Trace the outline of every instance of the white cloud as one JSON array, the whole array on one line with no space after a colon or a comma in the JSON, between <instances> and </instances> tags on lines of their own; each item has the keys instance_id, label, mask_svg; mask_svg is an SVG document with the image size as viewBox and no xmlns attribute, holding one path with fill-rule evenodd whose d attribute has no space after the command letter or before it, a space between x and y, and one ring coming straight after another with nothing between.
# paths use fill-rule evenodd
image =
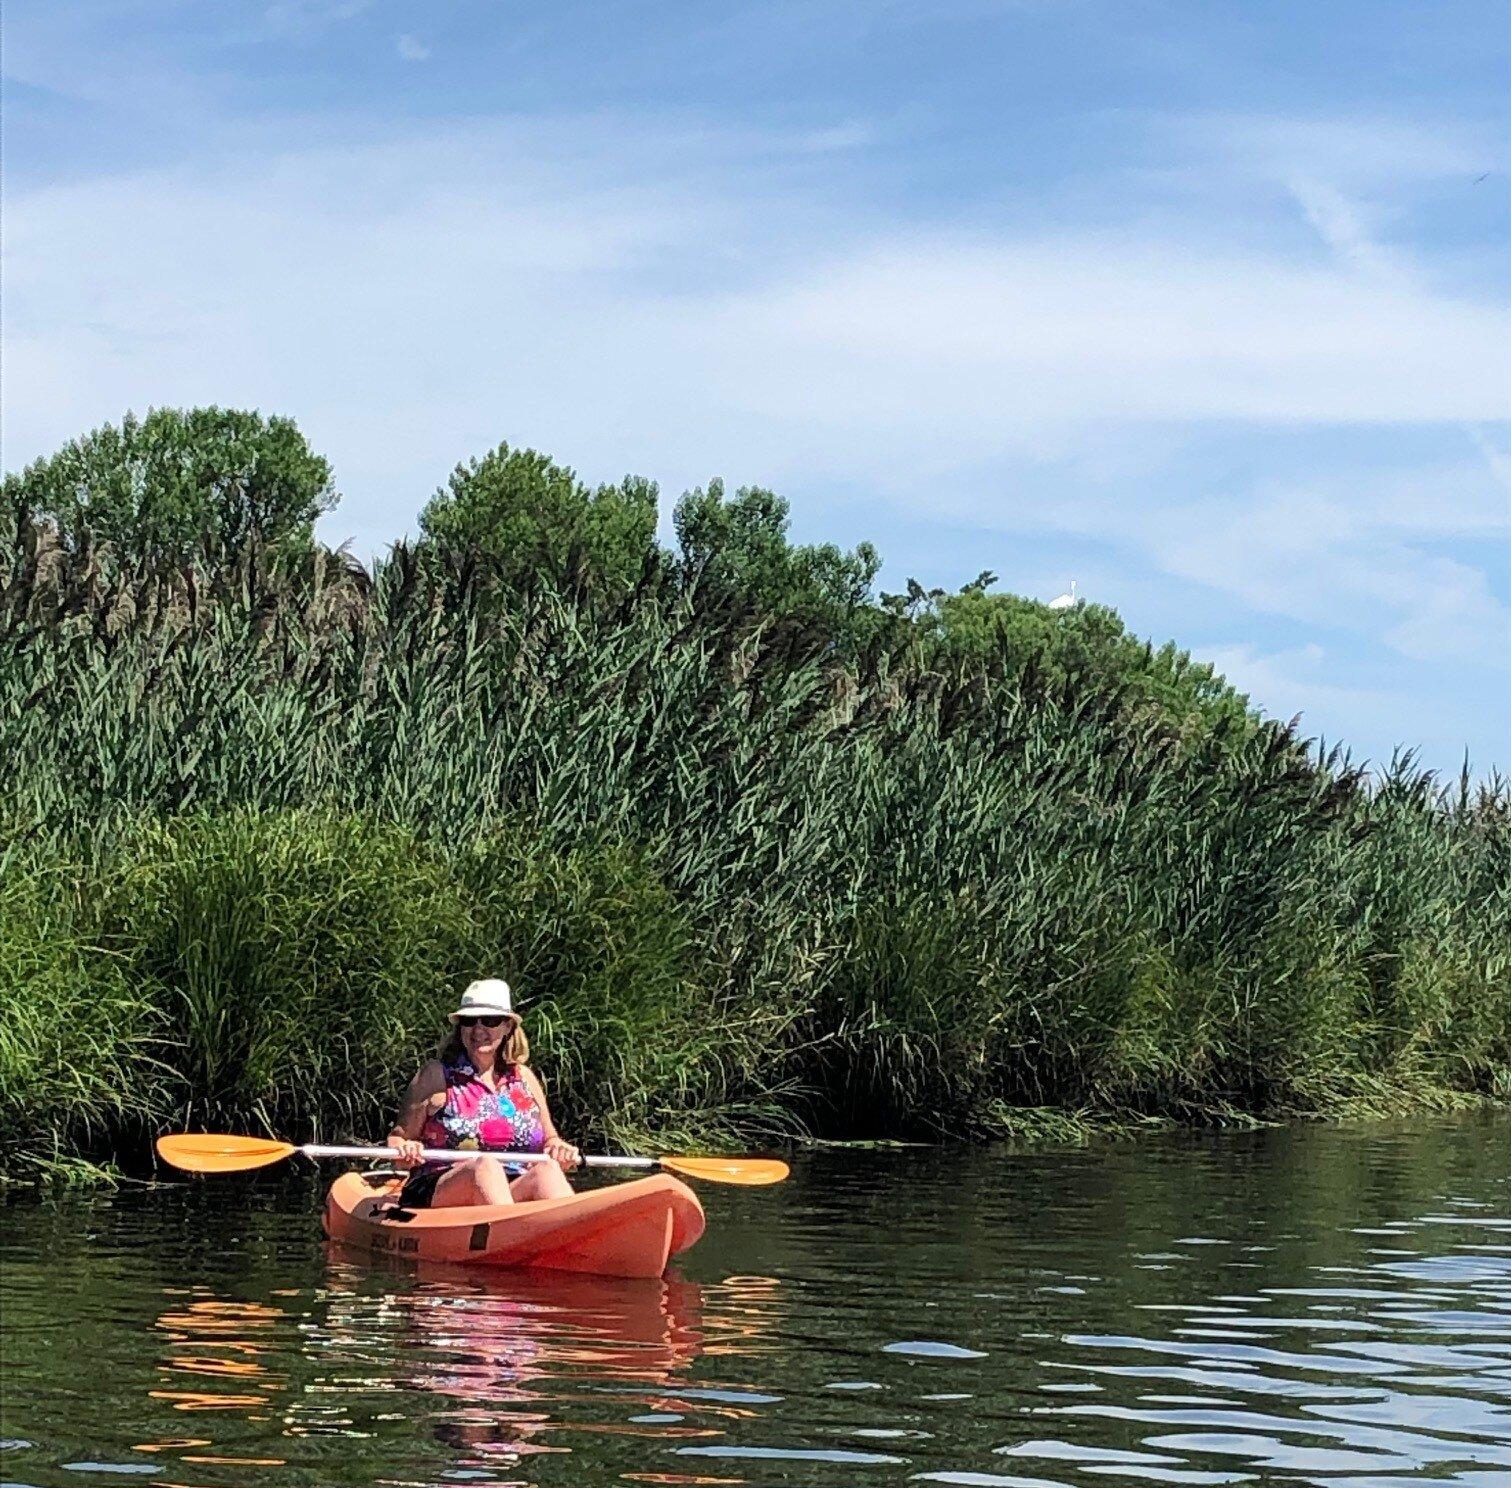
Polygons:
<instances>
[{"instance_id":1,"label":"white cloud","mask_svg":"<svg viewBox=\"0 0 1511 1488\"><path fill-rule=\"evenodd\" d=\"M1328 183L1305 177L1293 177L1287 185L1310 223L1333 254L1346 267L1378 276L1388 276L1398 272L1394 259L1373 239L1367 213Z\"/></svg>"},{"instance_id":2,"label":"white cloud","mask_svg":"<svg viewBox=\"0 0 1511 1488\"><path fill-rule=\"evenodd\" d=\"M397 38L396 45L397 53L403 60L416 62L428 59L432 50L417 37L411 34L402 34Z\"/></svg>"},{"instance_id":3,"label":"white cloud","mask_svg":"<svg viewBox=\"0 0 1511 1488\"><path fill-rule=\"evenodd\" d=\"M1483 457L1486 466L1505 495L1511 499L1511 458L1490 439L1485 430L1476 425L1470 425L1465 429L1475 447Z\"/></svg>"},{"instance_id":4,"label":"white cloud","mask_svg":"<svg viewBox=\"0 0 1511 1488\"><path fill-rule=\"evenodd\" d=\"M1314 194L1311 209L1332 250L1311 255L1225 236L1212 222L1047 233L915 231L833 210L783 181L780 162L867 144L864 126L758 134L637 129L621 120L494 121L391 141L227 159L191 174L118 176L11 195L8 225L7 462L11 467L130 406L224 402L290 411L333 459L350 498L340 515L370 550L400 532L453 461L505 437L550 449L602 476L641 469L676 489L720 469L792 489L841 482L1013 531L1034 525L1122 544L1158 569L1308 625L1344 627L1414 658L1511 655L1507 607L1480 562L1436 550L1446 537L1481 542L1483 565L1508 534L1503 455L1483 428L1482 463L1415 473L1375 471L1357 483L1232 484L1195 503L1187 490L1139 506L1097 462L1197 427L1447 426L1511 421L1511 307L1504 298L1452 292L1400 255L1382 268L1367 221L1343 195ZM1052 459L1071 475L1053 502L1016 496L1010 471Z\"/></svg>"},{"instance_id":5,"label":"white cloud","mask_svg":"<svg viewBox=\"0 0 1511 1488\"><path fill-rule=\"evenodd\" d=\"M356 343L386 355L363 379L386 378L392 393L476 405L526 381L544 402L567 394L584 369L635 359L645 371L639 389L605 384L601 395L645 413L649 381L680 409L757 430L773 426L831 450L836 463L894 469L898 460L971 459L1073 439L1085 427L1211 420L1402 423L1511 420L1511 305L1455 295L1407 276L1391 280L1250 248L1194 246L1175 235L1067 231L1047 238L845 230L777 186L742 195L738 171L708 160L709 145L640 140L588 150L566 129L555 146L538 130L506 124L377 145L288 152L263 163L237 159L197 179L142 176L89 182L12 199L12 356L57 360L74 395L19 396L12 436L27 442L30 418L114 385L114 402L188 371L227 376L220 337L234 337L240 380L278 382Z\"/></svg>"},{"instance_id":6,"label":"white cloud","mask_svg":"<svg viewBox=\"0 0 1511 1488\"><path fill-rule=\"evenodd\" d=\"M862 121L853 122L813 130L803 137L802 147L812 153L818 154L854 150L874 143L878 134L872 125Z\"/></svg>"},{"instance_id":7,"label":"white cloud","mask_svg":"<svg viewBox=\"0 0 1511 1488\"><path fill-rule=\"evenodd\" d=\"M778 284L695 307L696 333L765 352L761 365L740 365L741 384L764 411L787 415L801 408L844 425L858 418L990 444L1012 443L1014 431L1099 421L1246 419L1255 421L1417 423L1438 420L1511 418L1511 305L1460 298L1412 281L1394 283L1255 251L1195 251L1179 241L1100 232L1005 242L950 236L888 240L837 256Z\"/></svg>"},{"instance_id":8,"label":"white cloud","mask_svg":"<svg viewBox=\"0 0 1511 1488\"><path fill-rule=\"evenodd\" d=\"M1204 150L1236 166L1282 181L1302 177L1329 182L1346 192L1373 191L1383 186L1395 189L1417 182L1479 174L1492 166L1501 149L1500 143L1477 129L1436 119L1428 123L1385 117L1304 117L1232 114L1190 117L1171 122L1171 128L1188 150Z\"/></svg>"}]
</instances>

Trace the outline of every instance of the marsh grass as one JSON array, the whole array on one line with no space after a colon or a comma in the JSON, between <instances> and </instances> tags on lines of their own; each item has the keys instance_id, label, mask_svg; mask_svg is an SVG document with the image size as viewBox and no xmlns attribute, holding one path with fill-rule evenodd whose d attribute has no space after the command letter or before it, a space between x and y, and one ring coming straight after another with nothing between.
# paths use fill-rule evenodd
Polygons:
<instances>
[{"instance_id":1,"label":"marsh grass","mask_svg":"<svg viewBox=\"0 0 1511 1488\"><path fill-rule=\"evenodd\" d=\"M168 1123L373 1135L438 1033L446 1002L471 975L501 972L518 986L545 1075L571 1129L600 1142L1013 1134L1103 1121L1226 1120L1507 1096L1511 1065L1511 804L1500 782L1441 784L1403 757L1376 778L1252 717L1197 728L1092 675L1046 679L1016 663L939 661L900 626L844 648L800 615L770 616L653 565L629 591L573 582L504 591L467 558L401 549L370 573L327 555L131 573L23 531L0 567L0 1000L0 1112L31 1148L107 1152ZM76 1058L84 1025L96 1065L121 1075L105 1082Z\"/></svg>"},{"instance_id":2,"label":"marsh grass","mask_svg":"<svg viewBox=\"0 0 1511 1488\"><path fill-rule=\"evenodd\" d=\"M28 1192L40 1189L52 1194L74 1195L82 1191L112 1191L130 1181L114 1161L92 1161L56 1147L41 1151L23 1150L11 1157L0 1171L0 1193L10 1186Z\"/></svg>"}]
</instances>

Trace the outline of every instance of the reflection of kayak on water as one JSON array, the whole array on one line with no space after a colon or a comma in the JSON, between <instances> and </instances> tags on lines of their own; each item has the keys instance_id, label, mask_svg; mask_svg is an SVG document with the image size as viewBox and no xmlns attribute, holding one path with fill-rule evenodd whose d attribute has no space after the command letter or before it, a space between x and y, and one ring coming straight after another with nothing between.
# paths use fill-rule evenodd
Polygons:
<instances>
[{"instance_id":1,"label":"reflection of kayak on water","mask_svg":"<svg viewBox=\"0 0 1511 1488\"><path fill-rule=\"evenodd\" d=\"M701 1285L676 1276L634 1281L562 1272L439 1267L383 1276L332 1243L323 1284L301 1291L274 1292L265 1304L170 1287L154 1333L159 1357L141 1413L142 1453L262 1467L319 1464L335 1430L385 1441L392 1465L411 1463L410 1480L436 1481L436 1444L454 1454L442 1465L496 1469L499 1458L578 1450L587 1436L624 1439L625 1465L645 1440L681 1444L715 1437L749 1416L763 1396L746 1394L745 1378L774 1369L785 1308L777 1279L739 1274ZM742 1359L733 1382L708 1374ZM599 1441L595 1461L620 1449Z\"/></svg>"},{"instance_id":2,"label":"reflection of kayak on water","mask_svg":"<svg viewBox=\"0 0 1511 1488\"><path fill-rule=\"evenodd\" d=\"M626 1426L621 1420L626 1390L651 1410L701 1352L700 1288L682 1279L624 1280L566 1273L475 1268L464 1275L439 1273L407 1290L380 1295L332 1289L330 1340L348 1354L367 1353L376 1337L405 1340L393 1356L403 1361L402 1385L438 1399L421 1417L438 1442L474 1454L454 1461L453 1467L485 1467L501 1454L510 1458L571 1449L557 1434L566 1431L673 1437L714 1435L704 1427Z\"/></svg>"},{"instance_id":3,"label":"reflection of kayak on water","mask_svg":"<svg viewBox=\"0 0 1511 1488\"><path fill-rule=\"evenodd\" d=\"M695 1243L704 1230L703 1210L687 1186L664 1174L560 1198L490 1207L401 1208L396 1199L401 1184L387 1178L348 1172L331 1185L322 1214L327 1236L354 1250L411 1260L486 1267L531 1268L629 1278L659 1278L671 1257Z\"/></svg>"},{"instance_id":4,"label":"reflection of kayak on water","mask_svg":"<svg viewBox=\"0 0 1511 1488\"><path fill-rule=\"evenodd\" d=\"M701 1350L700 1293L696 1283L679 1279L647 1280L628 1287L617 1279L578 1275L532 1273L501 1275L480 1270L462 1287L422 1287L391 1300L407 1320L423 1356L436 1366L410 1378L411 1384L478 1401L498 1401L502 1389L547 1377L662 1384L690 1363Z\"/></svg>"}]
</instances>

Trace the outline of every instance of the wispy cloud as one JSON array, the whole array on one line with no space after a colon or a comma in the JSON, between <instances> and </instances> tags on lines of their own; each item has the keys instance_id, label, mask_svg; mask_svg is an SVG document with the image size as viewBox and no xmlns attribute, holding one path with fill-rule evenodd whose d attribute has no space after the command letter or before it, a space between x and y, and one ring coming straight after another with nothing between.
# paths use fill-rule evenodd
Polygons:
<instances>
[{"instance_id":1,"label":"wispy cloud","mask_svg":"<svg viewBox=\"0 0 1511 1488\"><path fill-rule=\"evenodd\" d=\"M1314 642L1291 648L1270 651L1250 644L1204 648L1199 658L1211 664L1237 688L1256 699L1285 698L1283 720L1296 716L1305 733L1329 735L1337 742L1337 731L1328 727L1332 719L1367 717L1389 737L1389 728L1398 727L1411 708L1410 697L1394 689L1350 686L1335 681L1336 665L1323 646Z\"/></svg>"},{"instance_id":2,"label":"wispy cloud","mask_svg":"<svg viewBox=\"0 0 1511 1488\"><path fill-rule=\"evenodd\" d=\"M1511 671L1511 608L1493 592L1485 569L1435 550L1450 534L1472 534L1480 545L1511 543L1511 513L1477 470L1440 473L1448 484L1412 515L1388 505L1374 510L1367 479L1348 501L1315 489L1294 489L1171 512L1158 521L1155 557L1168 571L1219 589L1258 610L1317 625L1364 632L1404 656L1427 662L1463 661L1501 672Z\"/></svg>"},{"instance_id":3,"label":"wispy cloud","mask_svg":"<svg viewBox=\"0 0 1511 1488\"><path fill-rule=\"evenodd\" d=\"M330 26L355 18L370 7L372 0L276 0L263 11L264 24L274 34L301 38L310 36Z\"/></svg>"},{"instance_id":4,"label":"wispy cloud","mask_svg":"<svg viewBox=\"0 0 1511 1488\"><path fill-rule=\"evenodd\" d=\"M1225 419L1387 423L1511 418L1511 379L1503 349L1511 336L1511 305L1449 294L1424 281L1388 282L1257 250L1195 250L1176 237L1076 231L1042 239L992 240L957 235L892 239L834 256L782 282L699 308L701 326L715 313L724 340L765 344L776 380L764 386L758 366L753 381L772 412L832 408L843 421L864 407L886 410L885 419L985 443L1011 441L1014 432L1094 420Z\"/></svg>"},{"instance_id":5,"label":"wispy cloud","mask_svg":"<svg viewBox=\"0 0 1511 1488\"><path fill-rule=\"evenodd\" d=\"M396 41L396 51L403 60L414 62L424 61L431 56L431 48L413 34L401 34Z\"/></svg>"},{"instance_id":6,"label":"wispy cloud","mask_svg":"<svg viewBox=\"0 0 1511 1488\"><path fill-rule=\"evenodd\" d=\"M1471 424L1466 430L1474 446L1483 458L1486 467L1507 498L1511 501L1511 457L1491 440L1483 428Z\"/></svg>"},{"instance_id":7,"label":"wispy cloud","mask_svg":"<svg viewBox=\"0 0 1511 1488\"><path fill-rule=\"evenodd\" d=\"M597 475L641 469L675 488L719 470L801 491L844 488L1006 532L1052 531L1116 545L1156 573L1404 657L1494 664L1511 652L1511 617L1490 566L1509 533L1498 426L1511 426L1511 302L1481 287L1463 287L1398 245L1380 251L1373 212L1324 168L1336 145L1306 134L1305 169L1282 170L1283 133L1234 132L1314 222L1320 252L1194 214L1129 219L1124 227L903 226L877 209L839 212L809 173L876 138L866 122L763 131L592 118L437 125L396 140L224 158L190 173L117 175L12 197L9 227L7 452L12 464L134 404L223 401L292 411L336 461L349 499L340 516L370 548L399 533L452 461L505 437L553 449ZM1234 478L1160 489L1157 460L1132 484L1101 459L1215 429L1293 429L1478 429L1480 460L1330 480ZM1057 471L1053 497L1030 494L1028 476L1045 465ZM1430 170L1433 152L1421 144L1413 168Z\"/></svg>"},{"instance_id":8,"label":"wispy cloud","mask_svg":"<svg viewBox=\"0 0 1511 1488\"><path fill-rule=\"evenodd\" d=\"M1421 182L1476 176L1492 166L1504 145L1481 128L1438 118L1284 116L1232 113L1191 115L1167 121L1165 127L1187 151L1221 161L1225 167L1285 181L1299 177L1328 181L1344 192L1368 192L1385 186L1395 191Z\"/></svg>"},{"instance_id":9,"label":"wispy cloud","mask_svg":"<svg viewBox=\"0 0 1511 1488\"><path fill-rule=\"evenodd\" d=\"M281 337L381 340L404 352L391 371L439 356L470 404L532 363L544 392L552 369L519 343L518 326L538 323L566 377L631 345L679 407L716 409L722 422L805 431L840 463L883 471L947 445L962 462L1067 441L1088 425L1216 421L1409 424L1511 420L1511 304L1443 289L1427 276L1378 277L1257 248L1194 245L1177 233L1070 230L1047 236L899 233L876 223L837 231L824 206L709 157L708 139L655 138L650 170L635 139L603 140L585 158L583 134L487 124L380 145L290 152L263 162L232 159L195 181L138 175L59 188L13 201L13 355L79 356L76 385L149 386L166 337L179 361L224 371L215 335L246 319L273 363ZM102 324L129 355L86 344ZM104 238L113 246L104 265L84 245Z\"/></svg>"}]
</instances>

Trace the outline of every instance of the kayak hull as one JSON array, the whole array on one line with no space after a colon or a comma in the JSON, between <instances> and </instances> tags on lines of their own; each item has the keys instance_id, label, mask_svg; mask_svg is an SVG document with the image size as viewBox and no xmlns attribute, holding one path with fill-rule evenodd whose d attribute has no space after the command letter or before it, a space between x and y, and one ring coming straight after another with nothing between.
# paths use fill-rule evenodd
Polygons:
<instances>
[{"instance_id":1,"label":"kayak hull","mask_svg":"<svg viewBox=\"0 0 1511 1488\"><path fill-rule=\"evenodd\" d=\"M327 1195L321 1222L329 1239L372 1255L413 1261L506 1268L534 1268L628 1278L659 1278L671 1257L694 1244L704 1231L704 1215L696 1196L676 1178L662 1174L561 1198L492 1206L403 1209L396 1203L401 1182L353 1172L337 1178Z\"/></svg>"}]
</instances>

